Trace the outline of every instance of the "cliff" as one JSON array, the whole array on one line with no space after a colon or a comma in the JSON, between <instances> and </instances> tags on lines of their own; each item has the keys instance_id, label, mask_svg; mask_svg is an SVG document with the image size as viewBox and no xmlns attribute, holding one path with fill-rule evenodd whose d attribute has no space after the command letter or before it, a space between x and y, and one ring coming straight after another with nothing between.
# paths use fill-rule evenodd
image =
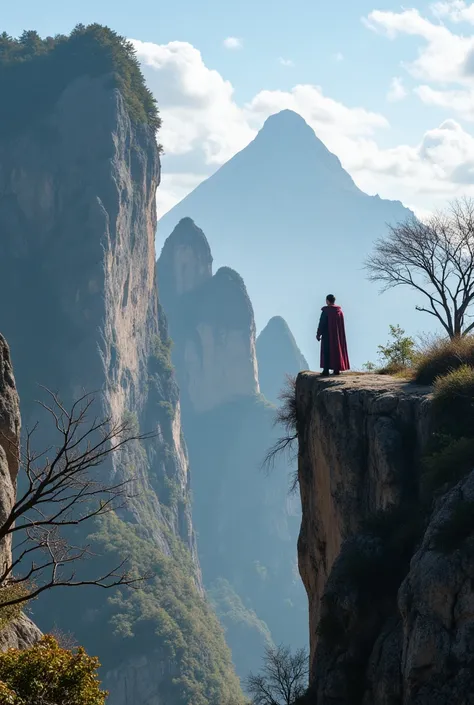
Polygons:
<instances>
[{"instance_id":1,"label":"cliff","mask_svg":"<svg viewBox=\"0 0 474 705\"><path fill-rule=\"evenodd\" d=\"M295 339L285 320L279 316L274 316L260 333L256 342L256 347L260 388L265 397L274 404L278 405L281 391L285 384L287 376L295 377L302 370L307 370L309 365L298 347Z\"/></svg>"},{"instance_id":2,"label":"cliff","mask_svg":"<svg viewBox=\"0 0 474 705\"><path fill-rule=\"evenodd\" d=\"M421 459L431 441L434 424L430 390L388 378L365 375L347 375L341 381L323 380L313 373L303 373L298 376L296 392L299 446L298 470L303 516L298 546L300 572L308 594L310 614L311 668L311 687L303 703L318 705L444 705L472 703L474 650L473 584L472 521L466 512L472 510L474 474L470 473L452 489L442 491L432 505L423 503L420 480L422 467Z\"/></svg>"},{"instance_id":3,"label":"cliff","mask_svg":"<svg viewBox=\"0 0 474 705\"><path fill-rule=\"evenodd\" d=\"M245 677L249 671L258 669L264 646L273 640L299 646L306 642L304 593L296 572L296 540L300 515L295 501L288 496L290 466L282 458L269 476L261 468L266 453L275 441L276 431L273 427L275 408L260 394L253 310L242 277L225 266L212 275L212 255L204 233L189 219L184 219L165 242L157 266L160 295L168 317L173 344L173 358L181 391L184 429L193 469L193 515L199 538L198 545L204 580L226 632L238 674Z\"/></svg>"},{"instance_id":4,"label":"cliff","mask_svg":"<svg viewBox=\"0 0 474 705\"><path fill-rule=\"evenodd\" d=\"M0 525L4 522L9 515L16 499L17 480L20 462L20 431L21 425L19 401L14 377L9 348L4 338L0 334ZM21 614L0 630L0 650L5 650L9 648L25 648L31 645L40 638L41 632L26 615ZM10 538L0 546L0 566L11 565L12 557L12 547Z\"/></svg>"},{"instance_id":5,"label":"cliff","mask_svg":"<svg viewBox=\"0 0 474 705\"><path fill-rule=\"evenodd\" d=\"M110 599L103 591L66 591L39 601L33 609L38 622L45 630L55 625L74 634L77 641L102 660L104 685L110 692L110 705L177 703L218 703L241 695L222 632L204 597L190 510L188 459L181 429L179 395L170 360L167 322L157 300L154 241L156 222L155 193L160 181L160 158L154 130L160 122L129 44L109 30L96 25L77 28L69 38L60 37L54 42L33 37L35 49L20 64L14 60L19 47L12 46L13 59L4 66L5 81L16 79L18 91L26 91L35 76L42 107L14 123L15 101L4 100L8 129L0 133L0 230L2 237L0 317L14 356L24 418L30 426L39 418L40 424L36 440L41 450L48 447L54 438L34 400L41 394L38 383L58 391L66 408L85 390L96 393L96 414L133 423L142 433L153 432L151 441L131 443L101 470L102 476L114 482L133 481L135 493L125 512L107 517L88 529L90 536L82 536L101 557L102 564L129 558L133 570L154 575L139 591L121 590Z\"/></svg>"}]
</instances>

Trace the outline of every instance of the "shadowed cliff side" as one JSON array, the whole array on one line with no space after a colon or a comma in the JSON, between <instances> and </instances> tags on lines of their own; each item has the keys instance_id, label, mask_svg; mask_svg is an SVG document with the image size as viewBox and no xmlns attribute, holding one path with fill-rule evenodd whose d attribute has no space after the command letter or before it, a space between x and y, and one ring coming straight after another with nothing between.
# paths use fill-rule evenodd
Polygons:
<instances>
[{"instance_id":1,"label":"shadowed cliff side","mask_svg":"<svg viewBox=\"0 0 474 705\"><path fill-rule=\"evenodd\" d=\"M302 702L308 705L439 705L473 703L474 619L472 611L474 560L471 518L474 474L468 472L457 485L441 487L433 502L426 497L424 459L436 431L431 389L373 375L349 375L337 382L323 380L313 373L301 373L296 387L299 446L299 477L303 517L298 545L300 570L308 595L310 608L311 688Z\"/></svg>"},{"instance_id":2,"label":"shadowed cliff side","mask_svg":"<svg viewBox=\"0 0 474 705\"><path fill-rule=\"evenodd\" d=\"M21 425L19 401L17 392L9 348L3 337L0 333L0 522L3 526L16 500L17 479L20 463L20 429ZM41 636L41 632L26 615L20 614L0 630L0 651L10 648L25 648L34 644ZM11 565L12 561L11 540L11 535L2 542L0 553L0 566L6 566Z\"/></svg>"},{"instance_id":3,"label":"shadowed cliff side","mask_svg":"<svg viewBox=\"0 0 474 705\"><path fill-rule=\"evenodd\" d=\"M174 341L173 356L181 391L184 427L193 469L193 513L198 535L199 554L205 583L227 632L227 637L239 675L244 677L259 666L264 646L273 640L300 647L306 642L306 608L301 584L296 572L296 541L299 519L296 501L288 496L289 468L283 457L268 477L261 469L261 464L277 433L273 426L275 408L260 394L253 311L242 277L226 266L212 274L212 255L204 234L191 219L183 219L164 244L157 266L160 296L170 323L170 334Z\"/></svg>"},{"instance_id":4,"label":"shadowed cliff side","mask_svg":"<svg viewBox=\"0 0 474 705\"><path fill-rule=\"evenodd\" d=\"M156 223L155 193L160 180L159 148L154 134L160 118L144 84L130 44L103 26L78 27L70 36L43 41L33 32L16 44L11 39L2 55L2 113L7 127L0 129L0 230L2 238L0 317L14 356L24 418L28 425L41 420L36 437L40 451L56 442L33 400L41 396L39 383L59 392L66 407L85 390L96 393L96 413L118 422L126 420L143 433L154 433L149 442L133 442L100 471L116 482L133 481L134 495L126 510L96 523L90 536L84 536L105 566L128 557L132 570L154 576L136 591L120 590L111 599L101 591L57 592L53 599L46 597L34 604L35 619L46 629L56 626L70 633L103 663L104 686L110 691L110 705L217 704L242 697L222 631L203 594L190 510L188 461L181 430L179 395L172 368L167 323L156 296L154 238ZM16 121L15 90L24 93L33 85L41 107Z\"/></svg>"}]
</instances>

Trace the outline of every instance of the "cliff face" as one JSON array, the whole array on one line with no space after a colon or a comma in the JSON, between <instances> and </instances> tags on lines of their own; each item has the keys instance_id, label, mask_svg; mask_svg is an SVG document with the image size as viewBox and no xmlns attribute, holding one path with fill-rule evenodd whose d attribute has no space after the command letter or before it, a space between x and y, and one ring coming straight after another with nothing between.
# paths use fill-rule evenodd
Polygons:
<instances>
[{"instance_id":1,"label":"cliff face","mask_svg":"<svg viewBox=\"0 0 474 705\"><path fill-rule=\"evenodd\" d=\"M85 391L96 392L97 412L118 421L131 420L142 433L155 433L150 442L130 444L102 470L114 483L132 479L137 494L120 517L93 527L92 543L107 561L130 557L139 570L151 570L157 576L140 596L124 591L113 601L91 592L40 601L34 610L41 625L49 629L53 624L75 633L77 640L101 658L111 705L179 703L185 698L201 703L224 699L230 692L241 697L223 638L204 599L190 511L188 458L182 437L178 391L170 361L167 323L157 301L154 247L156 223L155 192L160 180L160 159L153 128L132 118L125 100L108 75L82 76L70 82L48 109L13 136L0 137L0 230L2 237L0 316L15 359L24 415L30 424L41 415L33 400L39 396L38 382L59 392L66 407ZM222 674L221 686L212 685L214 696L206 695L207 679L196 675L200 640L209 664ZM184 609L172 600L183 589L197 616L209 624L197 639L194 622L185 621ZM37 441L47 447L51 437L46 426ZM191 681L198 690L191 696L186 689Z\"/></svg>"},{"instance_id":2,"label":"cliff face","mask_svg":"<svg viewBox=\"0 0 474 705\"><path fill-rule=\"evenodd\" d=\"M225 266L212 275L210 249L204 234L190 219L184 219L166 241L157 266L160 295L170 323L170 334L174 341L173 354L183 403L183 423L193 469L193 515L199 538L198 545L205 584L224 625L239 675L246 676L250 669L258 670L264 646L273 640L299 646L306 642L304 593L296 572L296 542L299 520L297 504L288 496L289 468L284 460L279 461L269 477L261 468L265 455L277 438L273 423L275 409L259 392L253 309L241 277ZM187 278L181 278L184 266L186 262Z\"/></svg>"},{"instance_id":3,"label":"cliff face","mask_svg":"<svg viewBox=\"0 0 474 705\"><path fill-rule=\"evenodd\" d=\"M160 180L160 162L153 131L132 125L119 91L106 90L107 78L92 79L82 78L67 87L45 122L12 140L0 142L0 228L5 234L1 268L2 286L16 301L15 307L2 306L2 319L16 361L21 400L29 423L37 409L31 406L39 383L58 390L66 403L80 396L83 390L101 390L103 413L120 422L129 412L137 415L142 427L153 432L158 424L173 448L166 461L160 452L150 475L143 461L137 469L141 484L152 491L151 478L158 478L165 462L185 495L187 486L187 463L180 441L178 392L172 379L165 381L155 398L145 382L152 373L154 346L166 338L166 321L159 321L154 269L155 192ZM147 493L148 512L142 513L132 504L132 513L144 529L158 541L163 541L155 521L162 514L154 492ZM160 401L169 401L176 409L174 423L149 415L152 404L158 410ZM192 536L189 513L173 520L192 549ZM117 456L113 473L124 474L123 458ZM35 360L31 359L31 340L35 341Z\"/></svg>"},{"instance_id":4,"label":"cliff face","mask_svg":"<svg viewBox=\"0 0 474 705\"><path fill-rule=\"evenodd\" d=\"M0 525L4 522L9 515L16 499L17 479L20 461L20 430L21 424L19 402L8 345L0 334ZM41 636L41 632L24 614L7 625L0 633L0 651L9 648L24 648L34 643ZM10 565L12 560L11 547L11 540L2 543L0 550L0 566Z\"/></svg>"},{"instance_id":5,"label":"cliff face","mask_svg":"<svg viewBox=\"0 0 474 705\"><path fill-rule=\"evenodd\" d=\"M421 518L420 492L420 456L429 440L433 427L430 391L381 377L351 375L340 381L322 380L313 373L301 373L297 382L297 407L299 442L299 476L303 517L298 546L300 571L307 591L310 606L311 688L305 702L320 705L419 705L472 703L473 629L472 546L467 534L447 550L440 548L437 537L451 525L461 504L471 506L473 474L436 502L427 523Z\"/></svg>"}]
</instances>

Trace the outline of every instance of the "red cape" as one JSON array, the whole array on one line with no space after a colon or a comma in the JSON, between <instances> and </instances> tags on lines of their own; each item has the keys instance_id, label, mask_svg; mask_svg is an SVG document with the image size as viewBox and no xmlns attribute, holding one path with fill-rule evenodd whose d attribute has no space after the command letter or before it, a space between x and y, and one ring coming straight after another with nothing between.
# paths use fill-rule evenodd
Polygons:
<instances>
[{"instance_id":1,"label":"red cape","mask_svg":"<svg viewBox=\"0 0 474 705\"><path fill-rule=\"evenodd\" d=\"M327 312L328 320L329 352L329 360L325 360L324 347L324 343L321 347L321 368L342 371L349 370L350 366L347 348L344 320L344 316L341 307L336 305L322 307Z\"/></svg>"}]
</instances>

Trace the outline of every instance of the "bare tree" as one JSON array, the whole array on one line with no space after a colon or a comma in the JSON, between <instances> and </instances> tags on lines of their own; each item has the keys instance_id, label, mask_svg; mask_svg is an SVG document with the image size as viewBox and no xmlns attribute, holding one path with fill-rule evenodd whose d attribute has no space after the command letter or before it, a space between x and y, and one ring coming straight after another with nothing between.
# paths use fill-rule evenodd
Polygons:
<instances>
[{"instance_id":1,"label":"bare tree","mask_svg":"<svg viewBox=\"0 0 474 705\"><path fill-rule=\"evenodd\" d=\"M474 323L465 319L472 318L467 312L474 301L474 201L470 199L453 200L446 212L434 215L425 222L412 218L390 229L388 236L376 242L374 252L365 263L370 281L382 283L384 290L404 285L409 286L421 294L428 302L426 306L416 306L417 310L428 313L437 319L451 339L471 332L474 328Z\"/></svg>"},{"instance_id":2,"label":"bare tree","mask_svg":"<svg viewBox=\"0 0 474 705\"><path fill-rule=\"evenodd\" d=\"M303 696L308 686L309 660L307 650L303 648L299 649L293 654L287 646L279 646L275 648L267 648L265 653L263 666L261 671L258 675L249 674L246 683L246 688L251 697L252 705L292 705L296 699Z\"/></svg>"},{"instance_id":3,"label":"bare tree","mask_svg":"<svg viewBox=\"0 0 474 705\"><path fill-rule=\"evenodd\" d=\"M150 434L140 434L128 423L113 422L108 418L88 420L95 397L86 394L73 404L71 410L67 410L56 394L47 390L51 403L40 403L52 421L60 443L40 453L35 453L32 448L38 424L27 435L25 447L21 452L21 470L26 476L26 487L18 496L6 519L0 525L0 545L12 540L15 546L12 560L0 567L0 608L29 601L50 588L92 585L104 588L119 586L135 586L147 576L132 575L125 569L126 559L114 568L89 578L77 578L76 563L93 555L89 545L72 545L67 534L67 528L81 525L97 517L123 509L132 496L130 480L109 484L100 476L104 473L97 470L109 457L131 441L149 438Z\"/></svg>"},{"instance_id":4,"label":"bare tree","mask_svg":"<svg viewBox=\"0 0 474 705\"><path fill-rule=\"evenodd\" d=\"M296 392L296 377L287 374L285 384L278 397L281 403L277 410L274 421L274 426L280 426L284 431L284 435L278 438L267 452L262 464L264 468L272 469L276 459L281 453L288 452L293 460L294 444L298 437L297 411ZM297 474L292 478L291 487L291 491L295 491L297 484Z\"/></svg>"}]
</instances>

